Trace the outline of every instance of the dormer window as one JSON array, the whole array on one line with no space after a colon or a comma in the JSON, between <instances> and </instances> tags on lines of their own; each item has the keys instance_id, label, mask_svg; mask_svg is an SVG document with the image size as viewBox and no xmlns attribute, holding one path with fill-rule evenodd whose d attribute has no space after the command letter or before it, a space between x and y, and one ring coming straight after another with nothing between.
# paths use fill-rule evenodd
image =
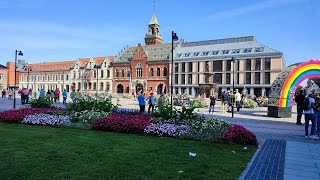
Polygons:
<instances>
[{"instance_id":1,"label":"dormer window","mask_svg":"<svg viewBox=\"0 0 320 180\"><path fill-rule=\"evenodd\" d=\"M193 56L198 56L199 54L199 52L195 52L194 54L193 52Z\"/></svg>"},{"instance_id":2,"label":"dormer window","mask_svg":"<svg viewBox=\"0 0 320 180\"><path fill-rule=\"evenodd\" d=\"M240 49L234 49L233 51L232 49L232 54L236 54L240 53Z\"/></svg>"},{"instance_id":3,"label":"dormer window","mask_svg":"<svg viewBox=\"0 0 320 180\"><path fill-rule=\"evenodd\" d=\"M218 55L219 51L214 51L210 54L213 55Z\"/></svg>"},{"instance_id":4,"label":"dormer window","mask_svg":"<svg viewBox=\"0 0 320 180\"><path fill-rule=\"evenodd\" d=\"M252 48L245 48L243 51L243 53L251 53L252 52Z\"/></svg>"},{"instance_id":5,"label":"dormer window","mask_svg":"<svg viewBox=\"0 0 320 180\"><path fill-rule=\"evenodd\" d=\"M176 54L176 57L181 57L182 54Z\"/></svg>"},{"instance_id":6,"label":"dormer window","mask_svg":"<svg viewBox=\"0 0 320 180\"><path fill-rule=\"evenodd\" d=\"M257 47L259 48L255 48L255 52L263 52L264 51L264 47Z\"/></svg>"},{"instance_id":7,"label":"dormer window","mask_svg":"<svg viewBox=\"0 0 320 180\"><path fill-rule=\"evenodd\" d=\"M202 56L207 56L209 53L210 52L202 52Z\"/></svg>"},{"instance_id":8,"label":"dormer window","mask_svg":"<svg viewBox=\"0 0 320 180\"><path fill-rule=\"evenodd\" d=\"M222 53L225 54L229 54L229 50L223 50Z\"/></svg>"},{"instance_id":9,"label":"dormer window","mask_svg":"<svg viewBox=\"0 0 320 180\"><path fill-rule=\"evenodd\" d=\"M184 57L189 57L190 55L190 53L186 53L185 52Z\"/></svg>"}]
</instances>

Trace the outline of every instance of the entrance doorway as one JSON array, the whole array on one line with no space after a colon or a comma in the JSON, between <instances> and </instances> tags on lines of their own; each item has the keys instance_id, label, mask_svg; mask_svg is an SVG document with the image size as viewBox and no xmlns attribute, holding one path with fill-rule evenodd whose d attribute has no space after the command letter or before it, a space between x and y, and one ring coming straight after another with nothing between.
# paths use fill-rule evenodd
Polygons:
<instances>
[{"instance_id":1,"label":"entrance doorway","mask_svg":"<svg viewBox=\"0 0 320 180\"><path fill-rule=\"evenodd\" d=\"M124 88L122 84L118 84L117 87L117 93L123 93Z\"/></svg>"},{"instance_id":2,"label":"entrance doorway","mask_svg":"<svg viewBox=\"0 0 320 180\"><path fill-rule=\"evenodd\" d=\"M162 93L166 94L167 92L167 87L163 84L159 84L157 88L157 94L161 94Z\"/></svg>"},{"instance_id":3,"label":"entrance doorway","mask_svg":"<svg viewBox=\"0 0 320 180\"><path fill-rule=\"evenodd\" d=\"M143 91L143 85L141 84L137 84L136 87L136 93L140 92L138 91Z\"/></svg>"}]
</instances>

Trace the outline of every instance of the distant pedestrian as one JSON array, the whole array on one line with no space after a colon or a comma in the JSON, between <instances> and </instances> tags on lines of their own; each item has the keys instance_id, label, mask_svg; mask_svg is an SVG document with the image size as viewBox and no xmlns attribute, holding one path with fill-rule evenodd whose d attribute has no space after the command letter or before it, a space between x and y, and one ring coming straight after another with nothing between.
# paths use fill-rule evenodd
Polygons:
<instances>
[{"instance_id":1,"label":"distant pedestrian","mask_svg":"<svg viewBox=\"0 0 320 180\"><path fill-rule=\"evenodd\" d=\"M40 89L42 90L39 92L39 99L44 98L45 98L45 93L44 89Z\"/></svg>"},{"instance_id":2,"label":"distant pedestrian","mask_svg":"<svg viewBox=\"0 0 320 180\"><path fill-rule=\"evenodd\" d=\"M236 105L237 111L238 113L240 111L241 101L241 94L240 94L238 89L236 89L235 98Z\"/></svg>"},{"instance_id":3,"label":"distant pedestrian","mask_svg":"<svg viewBox=\"0 0 320 180\"><path fill-rule=\"evenodd\" d=\"M75 94L75 101L78 102L79 102L79 101L81 94L79 90L79 88Z\"/></svg>"},{"instance_id":4,"label":"distant pedestrian","mask_svg":"<svg viewBox=\"0 0 320 180\"><path fill-rule=\"evenodd\" d=\"M148 114L150 114L150 109L152 109L152 112L153 114L155 103L156 105L155 100L154 93L151 92L149 97L147 98L148 106Z\"/></svg>"},{"instance_id":5,"label":"distant pedestrian","mask_svg":"<svg viewBox=\"0 0 320 180\"><path fill-rule=\"evenodd\" d=\"M65 88L62 94L63 98L63 104L66 104L67 94L67 92Z\"/></svg>"},{"instance_id":6,"label":"distant pedestrian","mask_svg":"<svg viewBox=\"0 0 320 180\"><path fill-rule=\"evenodd\" d=\"M143 92L142 90L139 96L138 95L138 100L140 109L140 113L144 113L145 111L145 100L146 102L145 95L144 96Z\"/></svg>"},{"instance_id":7,"label":"distant pedestrian","mask_svg":"<svg viewBox=\"0 0 320 180\"><path fill-rule=\"evenodd\" d=\"M71 100L72 98L72 102L75 102L75 97L76 95L75 90L72 90L71 94L70 95Z\"/></svg>"},{"instance_id":8,"label":"distant pedestrian","mask_svg":"<svg viewBox=\"0 0 320 180\"><path fill-rule=\"evenodd\" d=\"M310 94L308 98L306 99L308 103L308 105L307 109L304 110L305 118L305 138L310 138L308 137L315 139L319 139L319 138L316 134L316 124L314 114L315 103L314 94ZM309 128L309 124L310 120L312 124L311 127L311 133L309 137L309 134L308 130Z\"/></svg>"},{"instance_id":9,"label":"distant pedestrian","mask_svg":"<svg viewBox=\"0 0 320 180\"><path fill-rule=\"evenodd\" d=\"M59 102L60 96L60 92L59 88L57 88L54 93L54 98L55 102Z\"/></svg>"},{"instance_id":10,"label":"distant pedestrian","mask_svg":"<svg viewBox=\"0 0 320 180\"><path fill-rule=\"evenodd\" d=\"M301 89L298 95L295 96L295 101L297 105L297 119L296 124L299 125L303 125L301 121L303 111L302 104L305 98L304 93L305 92Z\"/></svg>"},{"instance_id":11,"label":"distant pedestrian","mask_svg":"<svg viewBox=\"0 0 320 180\"><path fill-rule=\"evenodd\" d=\"M6 98L6 92L4 88L2 91L2 98Z\"/></svg>"},{"instance_id":12,"label":"distant pedestrian","mask_svg":"<svg viewBox=\"0 0 320 180\"><path fill-rule=\"evenodd\" d=\"M211 111L213 114L214 110L215 102L216 100L215 95L211 95L213 96L210 96L210 100L209 113L209 115Z\"/></svg>"}]
</instances>

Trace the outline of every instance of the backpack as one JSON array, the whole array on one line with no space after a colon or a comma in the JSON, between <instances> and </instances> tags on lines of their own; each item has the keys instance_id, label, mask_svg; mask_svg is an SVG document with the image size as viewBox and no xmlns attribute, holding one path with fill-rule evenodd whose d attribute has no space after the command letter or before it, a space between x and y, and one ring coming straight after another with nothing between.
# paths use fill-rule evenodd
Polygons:
<instances>
[{"instance_id":1,"label":"backpack","mask_svg":"<svg viewBox=\"0 0 320 180\"><path fill-rule=\"evenodd\" d=\"M307 97L303 99L302 104L302 109L305 110L309 110L311 107L309 102L309 98Z\"/></svg>"}]
</instances>

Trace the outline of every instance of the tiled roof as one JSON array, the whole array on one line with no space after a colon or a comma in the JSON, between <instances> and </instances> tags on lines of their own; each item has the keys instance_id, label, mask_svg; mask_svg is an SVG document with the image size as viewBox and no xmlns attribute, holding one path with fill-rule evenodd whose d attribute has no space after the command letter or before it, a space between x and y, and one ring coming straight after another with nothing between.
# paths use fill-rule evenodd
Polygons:
<instances>
[{"instance_id":1,"label":"tiled roof","mask_svg":"<svg viewBox=\"0 0 320 180\"><path fill-rule=\"evenodd\" d=\"M169 55L171 52L171 43L166 43L168 44L153 45L149 45L143 46L148 58L148 61L152 61L169 60ZM121 53L119 57L115 58L114 62L112 63L129 63L136 49L136 46L134 46L126 49Z\"/></svg>"},{"instance_id":2,"label":"tiled roof","mask_svg":"<svg viewBox=\"0 0 320 180\"><path fill-rule=\"evenodd\" d=\"M207 41L189 42L182 43L178 45L175 49L174 54L174 59L186 59L190 58L194 59L201 58L220 58L234 56L241 56L262 55L267 54L282 55L282 53L268 47L257 42L253 36L248 36L246 37L242 37L225 39L211 40Z\"/></svg>"},{"instance_id":3,"label":"tiled roof","mask_svg":"<svg viewBox=\"0 0 320 180\"><path fill-rule=\"evenodd\" d=\"M8 69L7 68L7 67L3 65L0 64L0 68Z\"/></svg>"}]
</instances>

